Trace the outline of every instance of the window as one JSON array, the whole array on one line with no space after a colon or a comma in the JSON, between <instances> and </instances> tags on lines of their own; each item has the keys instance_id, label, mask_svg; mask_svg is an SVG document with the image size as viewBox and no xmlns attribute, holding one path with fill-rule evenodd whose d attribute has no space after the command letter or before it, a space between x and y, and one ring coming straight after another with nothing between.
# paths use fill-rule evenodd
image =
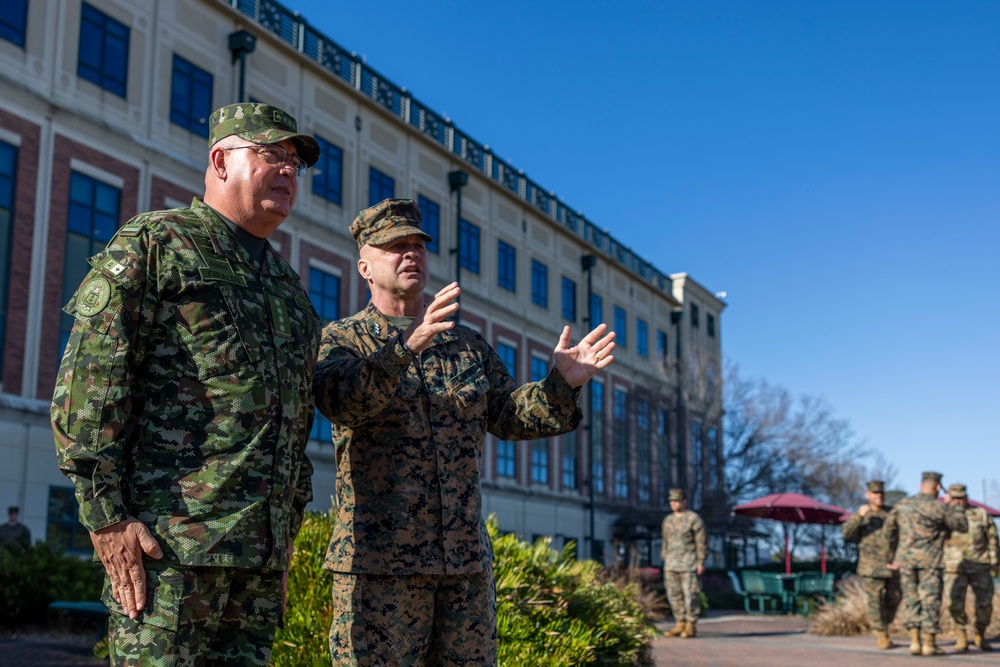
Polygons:
<instances>
[{"instance_id":1,"label":"window","mask_svg":"<svg viewBox=\"0 0 1000 667\"><path fill-rule=\"evenodd\" d=\"M710 313L706 313L706 329L708 336L714 338L716 335L716 323L715 316Z\"/></svg>"},{"instance_id":2,"label":"window","mask_svg":"<svg viewBox=\"0 0 1000 667\"><path fill-rule=\"evenodd\" d=\"M569 490L576 490L578 485L578 431L575 430L565 434L561 437L562 451L562 488Z\"/></svg>"},{"instance_id":3,"label":"window","mask_svg":"<svg viewBox=\"0 0 1000 667\"><path fill-rule=\"evenodd\" d=\"M440 213L440 208L438 204L422 195L418 195L418 207L421 213L422 220L422 224L421 228L433 239L425 244L427 252L439 253Z\"/></svg>"},{"instance_id":4,"label":"window","mask_svg":"<svg viewBox=\"0 0 1000 667\"><path fill-rule=\"evenodd\" d=\"M648 323L640 318L637 318L636 323L636 337L637 351L640 357L648 358Z\"/></svg>"},{"instance_id":5,"label":"window","mask_svg":"<svg viewBox=\"0 0 1000 667\"><path fill-rule=\"evenodd\" d=\"M537 382L545 379L549 373L547 360L539 357L531 356L531 382Z\"/></svg>"},{"instance_id":6,"label":"window","mask_svg":"<svg viewBox=\"0 0 1000 667\"><path fill-rule=\"evenodd\" d=\"M84 2L82 6L78 60L78 76L91 82L123 98L126 97L127 73L130 34L127 26Z\"/></svg>"},{"instance_id":7,"label":"window","mask_svg":"<svg viewBox=\"0 0 1000 667\"><path fill-rule=\"evenodd\" d=\"M213 77L206 71L194 65L178 55L174 54L171 93L170 121L198 135L208 139L208 120L212 111L212 99Z\"/></svg>"},{"instance_id":8,"label":"window","mask_svg":"<svg viewBox=\"0 0 1000 667\"><path fill-rule=\"evenodd\" d=\"M673 483L671 471L671 456L669 434L669 414L666 408L659 408L657 424L657 453L659 477L659 504L665 507L668 503L668 493Z\"/></svg>"},{"instance_id":9,"label":"window","mask_svg":"<svg viewBox=\"0 0 1000 667\"><path fill-rule=\"evenodd\" d=\"M628 412L628 395L626 391L616 388L613 393L614 456L615 460L614 470L615 496L619 498L628 498L629 493L628 474L628 441L629 435Z\"/></svg>"},{"instance_id":10,"label":"window","mask_svg":"<svg viewBox=\"0 0 1000 667\"><path fill-rule=\"evenodd\" d=\"M627 347L627 314L625 310L618 306L614 306L614 330L616 334L615 342L623 348Z\"/></svg>"},{"instance_id":11,"label":"window","mask_svg":"<svg viewBox=\"0 0 1000 667\"><path fill-rule=\"evenodd\" d=\"M658 357L661 361L666 359L668 356L668 336L663 330L657 330L657 351Z\"/></svg>"},{"instance_id":12,"label":"window","mask_svg":"<svg viewBox=\"0 0 1000 667\"><path fill-rule=\"evenodd\" d=\"M25 39L27 23L27 12L28 0L4 0L4 7L0 15L0 37L21 47L25 47Z\"/></svg>"},{"instance_id":13,"label":"window","mask_svg":"<svg viewBox=\"0 0 1000 667\"><path fill-rule=\"evenodd\" d=\"M595 294L591 294L590 305L590 311L588 317L592 320L587 323L590 329L594 328L599 324L603 323L602 296ZM615 342L618 342L617 337Z\"/></svg>"},{"instance_id":14,"label":"window","mask_svg":"<svg viewBox=\"0 0 1000 667\"><path fill-rule=\"evenodd\" d=\"M603 383L592 379L589 384L591 389L591 427L590 435L593 445L592 449L593 457L591 464L591 481L595 494L604 494L604 428Z\"/></svg>"},{"instance_id":15,"label":"window","mask_svg":"<svg viewBox=\"0 0 1000 667\"><path fill-rule=\"evenodd\" d=\"M369 172L369 190L368 205L372 206L386 199L393 198L395 183L393 178L383 173L374 167L370 167Z\"/></svg>"},{"instance_id":16,"label":"window","mask_svg":"<svg viewBox=\"0 0 1000 667\"><path fill-rule=\"evenodd\" d=\"M92 553L93 547L89 533L80 523L78 517L79 508L73 487L49 487L48 508L46 542L51 546L57 547L67 552L80 554L85 553Z\"/></svg>"},{"instance_id":17,"label":"window","mask_svg":"<svg viewBox=\"0 0 1000 667\"><path fill-rule=\"evenodd\" d=\"M532 259L531 273L532 302L543 308L548 308L548 289L547 266L539 261Z\"/></svg>"},{"instance_id":18,"label":"window","mask_svg":"<svg viewBox=\"0 0 1000 667\"><path fill-rule=\"evenodd\" d=\"M497 352L507 369L512 378L514 378L516 383L517 374L516 372L517 366L517 351L515 347L502 343L497 344Z\"/></svg>"},{"instance_id":19,"label":"window","mask_svg":"<svg viewBox=\"0 0 1000 667\"><path fill-rule=\"evenodd\" d=\"M513 292L516 291L516 249L502 240L498 240L498 284L500 287Z\"/></svg>"},{"instance_id":20,"label":"window","mask_svg":"<svg viewBox=\"0 0 1000 667\"><path fill-rule=\"evenodd\" d=\"M480 231L479 227L461 218L460 223L460 237L459 241L460 253L460 264L462 268L478 275L480 272Z\"/></svg>"},{"instance_id":21,"label":"window","mask_svg":"<svg viewBox=\"0 0 1000 667\"><path fill-rule=\"evenodd\" d=\"M0 141L0 372L3 367L3 352L6 328L6 318L8 307L7 299L9 290L12 230L13 226L13 210L17 156L17 147Z\"/></svg>"},{"instance_id":22,"label":"window","mask_svg":"<svg viewBox=\"0 0 1000 667\"><path fill-rule=\"evenodd\" d=\"M691 322L692 328L699 328L699 308L697 304L691 303Z\"/></svg>"},{"instance_id":23,"label":"window","mask_svg":"<svg viewBox=\"0 0 1000 667\"><path fill-rule=\"evenodd\" d=\"M637 492L638 500L643 503L648 503L651 498L651 438L649 402L644 399L636 399L637 454L638 458Z\"/></svg>"},{"instance_id":24,"label":"window","mask_svg":"<svg viewBox=\"0 0 1000 667\"><path fill-rule=\"evenodd\" d=\"M104 248L116 232L120 214L120 189L74 171L71 175L66 251L63 276L62 303L68 302L90 269L87 259ZM59 350L60 357L67 344L75 317L62 312L61 316Z\"/></svg>"},{"instance_id":25,"label":"window","mask_svg":"<svg viewBox=\"0 0 1000 667\"><path fill-rule=\"evenodd\" d=\"M341 148L318 136L314 136L320 148L320 157L312 172L311 185L312 194L338 205L342 205L343 191L343 152Z\"/></svg>"},{"instance_id":26,"label":"window","mask_svg":"<svg viewBox=\"0 0 1000 667\"><path fill-rule=\"evenodd\" d=\"M702 430L702 423L696 419L691 422L691 444L692 464L694 477L692 487L692 507L697 510L701 505L703 486L703 453Z\"/></svg>"},{"instance_id":27,"label":"window","mask_svg":"<svg viewBox=\"0 0 1000 667\"><path fill-rule=\"evenodd\" d=\"M576 321L576 283L563 275L562 280L562 315L564 319L572 322Z\"/></svg>"},{"instance_id":28,"label":"window","mask_svg":"<svg viewBox=\"0 0 1000 667\"><path fill-rule=\"evenodd\" d=\"M340 317L340 277L314 267L309 268L309 292L310 300L321 320L323 326ZM317 409L310 438L329 445L332 441L330 422Z\"/></svg>"},{"instance_id":29,"label":"window","mask_svg":"<svg viewBox=\"0 0 1000 667\"><path fill-rule=\"evenodd\" d=\"M706 436L707 461L708 473L708 490L713 492L721 490L720 465L719 439L718 436L719 432L715 427L707 429Z\"/></svg>"},{"instance_id":30,"label":"window","mask_svg":"<svg viewBox=\"0 0 1000 667\"><path fill-rule=\"evenodd\" d=\"M545 439L532 441L531 477L532 484L548 486L549 482L549 441Z\"/></svg>"},{"instance_id":31,"label":"window","mask_svg":"<svg viewBox=\"0 0 1000 667\"><path fill-rule=\"evenodd\" d=\"M515 442L503 440L497 440L497 473L499 477L512 478L516 478L516 451Z\"/></svg>"}]
</instances>

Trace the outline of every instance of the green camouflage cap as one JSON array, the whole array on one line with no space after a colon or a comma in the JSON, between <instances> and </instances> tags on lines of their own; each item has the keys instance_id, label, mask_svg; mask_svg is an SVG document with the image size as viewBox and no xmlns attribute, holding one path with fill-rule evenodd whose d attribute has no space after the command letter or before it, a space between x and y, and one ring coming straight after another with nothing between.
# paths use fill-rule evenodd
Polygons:
<instances>
[{"instance_id":1,"label":"green camouflage cap","mask_svg":"<svg viewBox=\"0 0 1000 667\"><path fill-rule=\"evenodd\" d=\"M682 501L686 500L686 496L684 490L680 488L669 488L668 499L670 501Z\"/></svg>"},{"instance_id":2,"label":"green camouflage cap","mask_svg":"<svg viewBox=\"0 0 1000 667\"><path fill-rule=\"evenodd\" d=\"M299 155L310 168L319 160L320 148L315 138L309 135L297 133L297 124L295 118L278 108L270 105L257 103L241 103L224 106L213 112L209 121L209 134L208 143L210 148L223 138L234 135L251 142L262 144L273 144L289 139L295 143Z\"/></svg>"},{"instance_id":3,"label":"green camouflage cap","mask_svg":"<svg viewBox=\"0 0 1000 667\"><path fill-rule=\"evenodd\" d=\"M940 473L927 471L922 473L922 481L931 481L937 484L941 484L942 474Z\"/></svg>"},{"instance_id":4,"label":"green camouflage cap","mask_svg":"<svg viewBox=\"0 0 1000 667\"><path fill-rule=\"evenodd\" d=\"M948 495L952 498L967 498L967 488L965 484L957 484L957 483L949 486L947 491Z\"/></svg>"},{"instance_id":5,"label":"green camouflage cap","mask_svg":"<svg viewBox=\"0 0 1000 667\"><path fill-rule=\"evenodd\" d=\"M874 493L885 493L885 488L884 481L880 480L874 480L867 483L867 491Z\"/></svg>"},{"instance_id":6,"label":"green camouflage cap","mask_svg":"<svg viewBox=\"0 0 1000 667\"><path fill-rule=\"evenodd\" d=\"M377 204L361 211L350 227L350 232L357 242L359 249L367 244L380 245L401 237L411 235L418 235L428 242L433 241L432 237L420 228L422 219L420 210L411 199L385 199Z\"/></svg>"}]
</instances>

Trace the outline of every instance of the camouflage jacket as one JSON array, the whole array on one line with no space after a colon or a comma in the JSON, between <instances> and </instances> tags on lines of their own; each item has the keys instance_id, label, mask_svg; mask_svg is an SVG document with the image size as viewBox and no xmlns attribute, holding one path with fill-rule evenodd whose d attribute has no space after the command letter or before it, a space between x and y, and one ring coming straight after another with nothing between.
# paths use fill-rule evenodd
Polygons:
<instances>
[{"instance_id":1,"label":"camouflage jacket","mask_svg":"<svg viewBox=\"0 0 1000 667\"><path fill-rule=\"evenodd\" d=\"M184 565L287 569L287 539L294 537L311 494L312 467L305 453L314 413L311 378L318 346L319 320L296 274L270 245L261 268L250 264L249 256L216 213L196 198L190 208L140 214L122 227L105 250L90 259L91 270L65 309L75 320L57 378L51 411L60 470L75 483L81 523L92 532L133 516L146 525L158 539L168 561Z\"/></svg>"},{"instance_id":2,"label":"camouflage jacket","mask_svg":"<svg viewBox=\"0 0 1000 667\"><path fill-rule=\"evenodd\" d=\"M892 507L884 506L880 511L873 508L864 516L856 512L842 525L842 533L845 540L858 543L858 557L857 575L879 578L888 578L896 576L896 572L887 567L895 550L895 545L889 542L889 533L885 524Z\"/></svg>"},{"instance_id":3,"label":"camouflage jacket","mask_svg":"<svg viewBox=\"0 0 1000 667\"><path fill-rule=\"evenodd\" d=\"M673 512L665 517L662 523L662 552L665 571L694 571L700 566L704 566L707 556L706 533L703 521L697 513L689 510Z\"/></svg>"},{"instance_id":4,"label":"camouflage jacket","mask_svg":"<svg viewBox=\"0 0 1000 667\"><path fill-rule=\"evenodd\" d=\"M946 572L958 572L960 567L977 566L982 570L998 564L998 531L992 519L984 508L970 506L965 509L965 514L968 524L967 532L960 532L952 534L945 544L944 559Z\"/></svg>"},{"instance_id":5,"label":"camouflage jacket","mask_svg":"<svg viewBox=\"0 0 1000 667\"><path fill-rule=\"evenodd\" d=\"M582 418L575 391L555 369L543 380L516 387L501 358L478 333L462 325L438 335L431 347L413 356L402 342L401 331L371 304L355 316L329 324L324 330L315 376L317 407L332 421L337 464L336 522L324 567L333 571L378 574L461 574L482 571L492 563L492 549L482 515L480 480L484 442L487 431L504 440L519 440L553 436L573 430Z\"/></svg>"},{"instance_id":6,"label":"camouflage jacket","mask_svg":"<svg viewBox=\"0 0 1000 667\"><path fill-rule=\"evenodd\" d=\"M894 563L902 568L917 569L941 569L943 565L943 548L950 531L965 532L968 526L965 515L956 508L940 501L933 495L919 493L900 501L886 519L887 539L896 545L894 550L890 555Z\"/></svg>"}]
</instances>

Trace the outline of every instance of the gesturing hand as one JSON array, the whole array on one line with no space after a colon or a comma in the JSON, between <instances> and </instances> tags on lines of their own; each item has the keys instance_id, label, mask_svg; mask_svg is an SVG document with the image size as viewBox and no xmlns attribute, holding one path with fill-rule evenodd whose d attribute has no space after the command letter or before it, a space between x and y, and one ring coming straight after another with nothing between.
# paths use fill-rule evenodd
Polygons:
<instances>
[{"instance_id":1,"label":"gesturing hand","mask_svg":"<svg viewBox=\"0 0 1000 667\"><path fill-rule=\"evenodd\" d=\"M145 605L146 581L142 558L143 553L155 559L163 558L163 553L159 545L146 526L134 518L130 518L89 534L92 542L110 580L114 597L122 606L124 611L132 620Z\"/></svg>"},{"instance_id":2,"label":"gesturing hand","mask_svg":"<svg viewBox=\"0 0 1000 667\"><path fill-rule=\"evenodd\" d=\"M614 332L603 335L608 328L603 322L585 336L576 346L570 346L571 330L569 326L565 326L554 351L555 366L570 385L575 388L581 386L598 372L611 364L614 359L612 354L616 346Z\"/></svg>"},{"instance_id":3,"label":"gesturing hand","mask_svg":"<svg viewBox=\"0 0 1000 667\"><path fill-rule=\"evenodd\" d=\"M858 514L862 517L866 516L870 511L870 505L866 504L859 507Z\"/></svg>"},{"instance_id":4,"label":"gesturing hand","mask_svg":"<svg viewBox=\"0 0 1000 667\"><path fill-rule=\"evenodd\" d=\"M456 300L462 291L456 281L439 290L430 305L425 306L403 333L403 341L413 352L420 352L430 346L434 337L438 334L454 327L454 322L446 320L460 308Z\"/></svg>"}]
</instances>

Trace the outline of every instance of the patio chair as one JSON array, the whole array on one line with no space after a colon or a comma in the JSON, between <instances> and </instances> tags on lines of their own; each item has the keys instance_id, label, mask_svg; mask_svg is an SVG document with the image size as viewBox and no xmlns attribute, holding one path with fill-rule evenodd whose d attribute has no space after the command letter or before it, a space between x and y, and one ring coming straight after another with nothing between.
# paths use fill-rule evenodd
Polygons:
<instances>
[{"instance_id":1,"label":"patio chair","mask_svg":"<svg viewBox=\"0 0 1000 667\"><path fill-rule=\"evenodd\" d=\"M767 590L767 586L759 571L753 570L742 570L738 578L735 572L729 570L729 576L735 591L743 597L746 613L755 614L774 613L780 611L782 600L781 593L776 594L772 591ZM752 603L755 603L756 609L751 609Z\"/></svg>"}]
</instances>

